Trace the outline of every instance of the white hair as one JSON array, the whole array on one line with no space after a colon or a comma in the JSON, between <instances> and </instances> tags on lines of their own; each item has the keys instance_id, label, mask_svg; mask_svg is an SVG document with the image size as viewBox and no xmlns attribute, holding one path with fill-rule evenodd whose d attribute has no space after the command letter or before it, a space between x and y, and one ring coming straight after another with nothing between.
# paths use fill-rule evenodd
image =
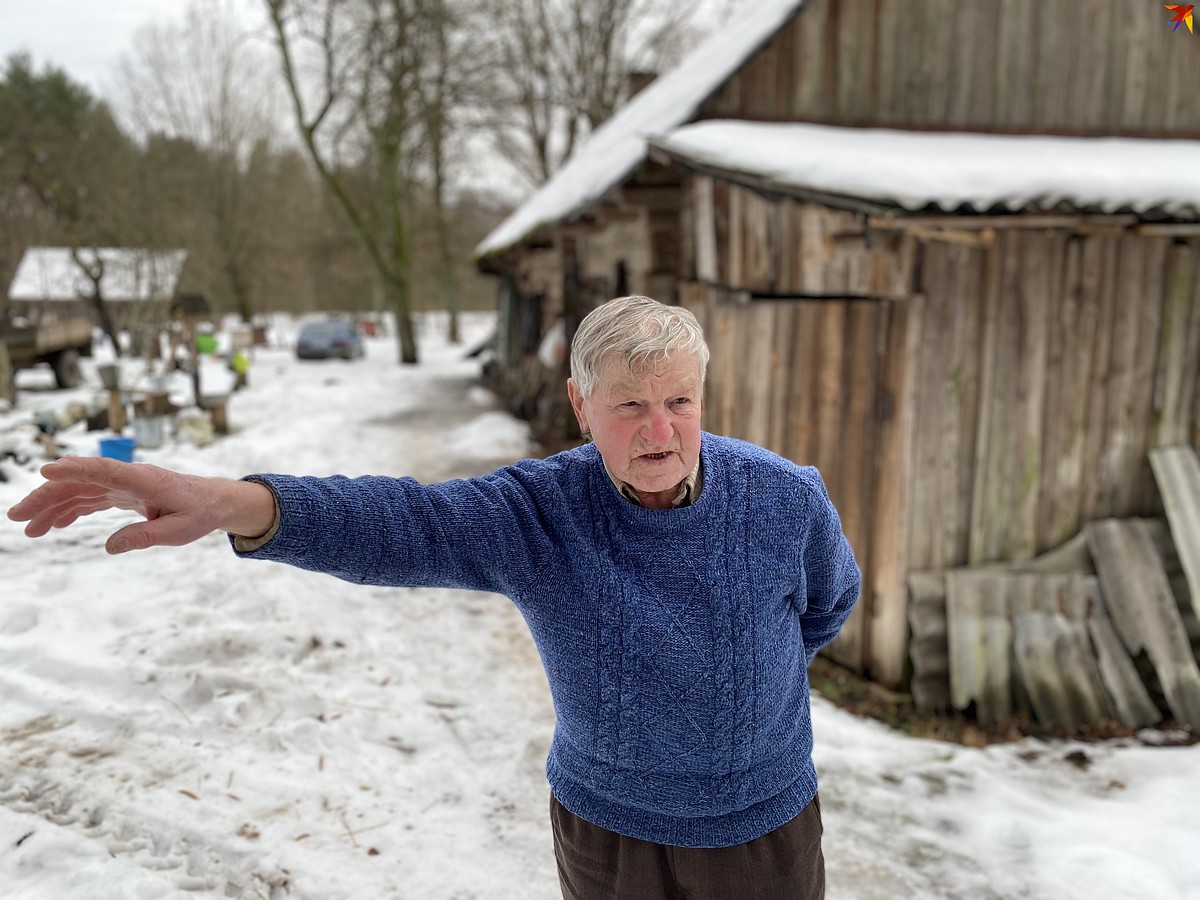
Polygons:
<instances>
[{"instance_id":1,"label":"white hair","mask_svg":"<svg viewBox=\"0 0 1200 900\"><path fill-rule=\"evenodd\" d=\"M668 305L647 297L635 295L613 299L601 305L586 315L576 330L572 343L570 364L572 380L584 398L591 396L606 358L614 353L624 362L630 374L638 375L648 363L668 360L675 354L696 356L702 387L710 354L700 324L691 312L681 307Z\"/></svg>"}]
</instances>

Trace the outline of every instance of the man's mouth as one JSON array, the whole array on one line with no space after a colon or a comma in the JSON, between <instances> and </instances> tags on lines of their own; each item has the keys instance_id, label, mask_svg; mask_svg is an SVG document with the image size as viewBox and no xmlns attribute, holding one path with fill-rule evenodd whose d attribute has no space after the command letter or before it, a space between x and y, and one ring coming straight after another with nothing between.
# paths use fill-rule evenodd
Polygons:
<instances>
[{"instance_id":1,"label":"man's mouth","mask_svg":"<svg viewBox=\"0 0 1200 900\"><path fill-rule=\"evenodd\" d=\"M641 458L653 460L661 460L667 458L670 454L669 450L665 452L641 454Z\"/></svg>"}]
</instances>

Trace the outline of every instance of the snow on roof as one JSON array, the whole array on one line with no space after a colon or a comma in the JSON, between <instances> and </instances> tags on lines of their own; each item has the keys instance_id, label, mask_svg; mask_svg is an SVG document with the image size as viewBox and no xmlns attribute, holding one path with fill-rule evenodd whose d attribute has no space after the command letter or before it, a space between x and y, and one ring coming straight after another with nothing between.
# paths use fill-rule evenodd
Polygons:
<instances>
[{"instance_id":1,"label":"snow on roof","mask_svg":"<svg viewBox=\"0 0 1200 900\"><path fill-rule=\"evenodd\" d=\"M173 297L182 267L187 257L186 250L153 251L141 249L113 248L83 248L78 253L89 266L98 256L105 266L100 286L103 299L111 301L167 300ZM34 301L73 301L91 295L92 283L74 260L68 248L55 247L27 248L9 289L9 300Z\"/></svg>"},{"instance_id":2,"label":"snow on roof","mask_svg":"<svg viewBox=\"0 0 1200 900\"><path fill-rule=\"evenodd\" d=\"M999 208L1014 211L1033 208L1048 209L1064 205L1109 213L1126 210L1142 213L1155 209L1177 218L1200 218L1200 141L908 132L885 129L863 129L801 124L711 120L683 126L651 141L653 145L682 160L765 179L787 186L895 204L912 211L932 205L951 212L965 207L978 212Z\"/></svg>"},{"instance_id":3,"label":"snow on roof","mask_svg":"<svg viewBox=\"0 0 1200 900\"><path fill-rule=\"evenodd\" d=\"M727 27L712 35L677 67L656 80L624 105L578 149L561 169L478 245L475 254L480 257L507 249L541 227L556 224L602 196L625 179L647 156L646 133L662 133L691 119L702 103L795 13L804 0L761 0Z\"/></svg>"}]
</instances>

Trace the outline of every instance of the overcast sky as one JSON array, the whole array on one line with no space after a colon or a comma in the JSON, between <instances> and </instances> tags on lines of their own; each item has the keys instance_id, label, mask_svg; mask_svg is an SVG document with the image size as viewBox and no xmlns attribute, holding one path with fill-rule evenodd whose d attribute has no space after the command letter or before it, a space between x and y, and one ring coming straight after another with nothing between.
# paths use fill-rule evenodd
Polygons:
<instances>
[{"instance_id":1,"label":"overcast sky","mask_svg":"<svg viewBox=\"0 0 1200 900\"><path fill-rule=\"evenodd\" d=\"M116 79L117 65L122 56L130 52L134 35L143 25L181 20L188 0L7 0L0 0L0 61L19 49L31 53L37 70L49 63L66 70L73 79L83 83L99 96L110 97ZM228 0L231 6L241 12L248 24L262 20L262 0ZM731 9L746 4L747 0L702 0L701 7L709 15L719 19Z\"/></svg>"},{"instance_id":2,"label":"overcast sky","mask_svg":"<svg viewBox=\"0 0 1200 900\"><path fill-rule=\"evenodd\" d=\"M111 102L120 118L119 62L132 54L136 35L144 26L182 22L190 0L7 0L0 0L0 71L10 54L23 50L31 54L36 71L50 65L65 70L72 79L87 86L95 96ZM494 157L482 150L471 171L461 175L464 184L482 187L514 203L524 196L527 188L508 166L496 166ZM263 0L211 0L237 12L248 29L262 27L265 35L266 24ZM713 23L727 19L736 8L750 4L755 0L697 0L700 21ZM290 118L280 124L281 135L291 131ZM679 0L656 0L667 5Z\"/></svg>"},{"instance_id":3,"label":"overcast sky","mask_svg":"<svg viewBox=\"0 0 1200 900\"><path fill-rule=\"evenodd\" d=\"M135 33L144 25L180 20L188 4L184 0L48 0L0 0L0 59L6 59L14 51L25 50L31 54L37 70L49 63L63 69L75 80L83 83L99 96L111 96L119 59L130 52ZM261 4L255 0L234 0L233 7L245 11L247 21Z\"/></svg>"}]
</instances>

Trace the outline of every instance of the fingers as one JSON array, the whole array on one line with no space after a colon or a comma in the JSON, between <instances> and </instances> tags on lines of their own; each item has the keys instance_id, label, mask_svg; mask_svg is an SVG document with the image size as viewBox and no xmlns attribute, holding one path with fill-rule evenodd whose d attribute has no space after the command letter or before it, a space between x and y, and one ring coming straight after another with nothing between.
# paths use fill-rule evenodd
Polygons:
<instances>
[{"instance_id":1,"label":"fingers","mask_svg":"<svg viewBox=\"0 0 1200 900\"><path fill-rule=\"evenodd\" d=\"M25 535L32 538L43 536L53 529L66 527L82 516L94 510L84 511L75 507L65 508L56 508L44 511L30 518L24 530Z\"/></svg>"},{"instance_id":2,"label":"fingers","mask_svg":"<svg viewBox=\"0 0 1200 900\"><path fill-rule=\"evenodd\" d=\"M48 480L6 512L10 520L31 522L25 533L32 537L42 536L52 527L62 527L83 515L110 507L129 509L145 514L148 507L146 497L150 495L157 471L155 467L129 464L103 458L66 457L42 467L41 473Z\"/></svg>"},{"instance_id":3,"label":"fingers","mask_svg":"<svg viewBox=\"0 0 1200 900\"><path fill-rule=\"evenodd\" d=\"M40 472L47 481L47 486L58 485L62 490L77 493L94 493L100 491L134 497L139 497L153 490L164 470L152 465L128 463L102 457L65 457L42 466Z\"/></svg>"},{"instance_id":4,"label":"fingers","mask_svg":"<svg viewBox=\"0 0 1200 900\"><path fill-rule=\"evenodd\" d=\"M95 501L110 495L110 491L100 486L80 483L55 483L47 482L36 489L9 510L9 517L18 520L26 520L37 511L74 500Z\"/></svg>"},{"instance_id":5,"label":"fingers","mask_svg":"<svg viewBox=\"0 0 1200 900\"><path fill-rule=\"evenodd\" d=\"M106 542L105 549L110 554L115 555L135 550L146 549L152 545L150 536L147 532L146 523L136 523L124 527L113 533Z\"/></svg>"},{"instance_id":6,"label":"fingers","mask_svg":"<svg viewBox=\"0 0 1200 900\"><path fill-rule=\"evenodd\" d=\"M34 517L36 508L38 505L37 495L41 488L39 488L27 496L7 511L8 518L14 521L28 521Z\"/></svg>"},{"instance_id":7,"label":"fingers","mask_svg":"<svg viewBox=\"0 0 1200 900\"><path fill-rule=\"evenodd\" d=\"M112 534L106 542L106 551L111 554L118 554L136 550L141 550L156 546L179 546L192 542L209 533L212 529L204 527L195 517L179 515L171 515L148 521L133 523L122 528Z\"/></svg>"},{"instance_id":8,"label":"fingers","mask_svg":"<svg viewBox=\"0 0 1200 900\"><path fill-rule=\"evenodd\" d=\"M10 517L18 521L29 521L23 532L29 537L34 538L43 536L53 529L65 528L79 519L97 512L112 508L116 505L105 498L90 499L84 498L68 498L67 500L35 510L28 510L15 515L15 510L10 512Z\"/></svg>"},{"instance_id":9,"label":"fingers","mask_svg":"<svg viewBox=\"0 0 1200 900\"><path fill-rule=\"evenodd\" d=\"M41 472L47 481L8 511L10 520L28 522L24 533L31 538L41 537L53 529L66 527L82 517L111 508L132 510L146 519L126 526L112 534L105 545L109 553L120 553L162 545L178 546L198 539L218 527L217 505L201 502L197 494L197 485L205 486L211 481L182 475L145 464L131 464L100 457L65 457L42 467Z\"/></svg>"},{"instance_id":10,"label":"fingers","mask_svg":"<svg viewBox=\"0 0 1200 900\"><path fill-rule=\"evenodd\" d=\"M19 522L24 521L29 523L25 529L25 534L30 537L39 537L45 534L53 527L62 527L79 517L74 511L79 504L75 498L69 496L58 498L40 488L8 511L8 519Z\"/></svg>"},{"instance_id":11,"label":"fingers","mask_svg":"<svg viewBox=\"0 0 1200 900\"><path fill-rule=\"evenodd\" d=\"M136 465L104 457L92 457L66 456L42 466L39 473L49 481L84 481L88 482L118 484L133 474L128 471Z\"/></svg>"},{"instance_id":12,"label":"fingers","mask_svg":"<svg viewBox=\"0 0 1200 900\"><path fill-rule=\"evenodd\" d=\"M96 479L87 476L87 467L78 465L78 458L67 457L43 466L40 473L48 480L8 510L7 516L14 521L29 521L44 511L72 497L84 497L95 498L104 493L105 489Z\"/></svg>"},{"instance_id":13,"label":"fingers","mask_svg":"<svg viewBox=\"0 0 1200 900\"><path fill-rule=\"evenodd\" d=\"M101 488L68 484L45 484L8 511L8 518L18 522L25 521L29 523L24 532L31 537L42 536L54 527L64 527L84 515L115 506L125 505Z\"/></svg>"}]
</instances>

